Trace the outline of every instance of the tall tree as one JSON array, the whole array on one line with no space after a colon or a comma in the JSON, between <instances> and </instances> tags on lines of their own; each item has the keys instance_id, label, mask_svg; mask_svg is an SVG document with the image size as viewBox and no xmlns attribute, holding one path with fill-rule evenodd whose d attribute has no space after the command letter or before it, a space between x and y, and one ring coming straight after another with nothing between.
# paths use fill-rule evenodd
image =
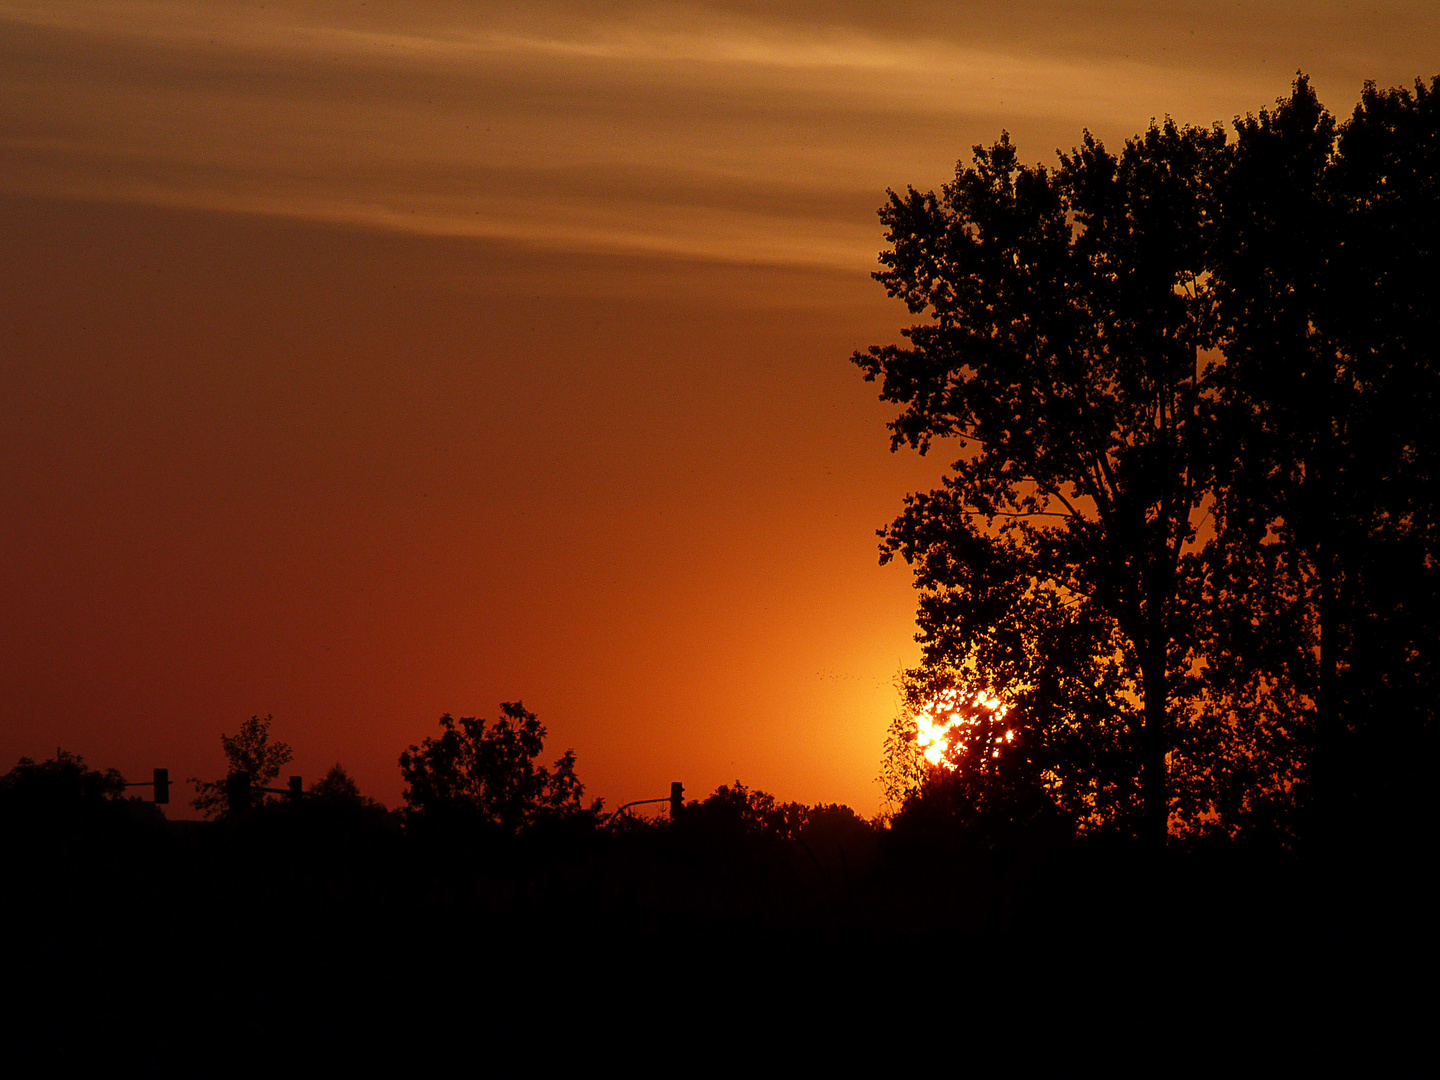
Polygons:
<instances>
[{"instance_id":1,"label":"tall tree","mask_svg":"<svg viewBox=\"0 0 1440 1080\"><path fill-rule=\"evenodd\" d=\"M975 156L940 193L892 193L881 214L889 244L876 279L925 321L903 330L909 345L878 346L853 356L868 380L880 380L882 399L903 406L891 425L893 442L926 451L937 438L952 439L960 454L940 490L908 497L903 514L882 534L884 558L900 555L916 566L920 636L928 668L956 670L1013 703L1027 753L1058 799L1080 814L1113 820L1138 815L1138 829L1157 848L1166 841L1172 808L1166 761L1175 739L1174 717L1194 691L1194 603L1202 568L1195 552L1198 512L1209 492L1204 354L1214 335L1213 304L1205 285L1216 173L1223 161L1224 131L1180 127L1167 120L1112 154L1090 136L1054 170L1021 165L1007 135Z\"/></svg>"},{"instance_id":2,"label":"tall tree","mask_svg":"<svg viewBox=\"0 0 1440 1080\"><path fill-rule=\"evenodd\" d=\"M1440 303L1433 266L1440 240L1440 133L1435 86L1383 92L1368 84L1351 120L1338 127L1302 75L1277 107L1240 121L1223 192L1224 211L1215 246L1214 278L1226 363L1216 374L1229 446L1216 506L1216 653L1230 666L1290 687L1312 719L1306 771L1328 832L1353 810L1364 772L1395 774L1394 760L1376 768L1372 748L1388 741L1377 727L1403 727L1413 748L1433 725L1436 575L1436 416Z\"/></svg>"},{"instance_id":3,"label":"tall tree","mask_svg":"<svg viewBox=\"0 0 1440 1080\"><path fill-rule=\"evenodd\" d=\"M1381 90L1367 83L1358 106L1340 130L1329 182L1344 213L1343 248L1327 309L1345 351L1360 372L1361 408L1355 438L1361 449L1355 487L1368 494L1346 571L1354 585L1344 659L1340 761L1356 763L1359 772L1335 777L1340 801L1416 822L1434 817L1431 776L1440 680L1440 454L1440 275L1440 76L1406 89Z\"/></svg>"}]
</instances>

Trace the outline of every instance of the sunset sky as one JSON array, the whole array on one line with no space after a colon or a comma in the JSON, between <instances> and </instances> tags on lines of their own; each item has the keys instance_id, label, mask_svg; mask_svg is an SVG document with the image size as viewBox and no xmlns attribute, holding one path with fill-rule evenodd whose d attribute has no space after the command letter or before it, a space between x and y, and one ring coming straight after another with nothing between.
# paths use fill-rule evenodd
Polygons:
<instances>
[{"instance_id":1,"label":"sunset sky","mask_svg":"<svg viewBox=\"0 0 1440 1080\"><path fill-rule=\"evenodd\" d=\"M907 568L877 565L875 530L896 515L904 492L935 483L947 458L888 453L887 409L847 359L854 349L895 339L909 316L869 278L883 240L875 214L887 187L939 187L970 148L1008 129L1026 161L1051 161L1087 128L1112 145L1159 116L1205 125L1272 104L1302 68L1332 111L1348 115L1366 78L1388 87L1440 73L1440 3L1363 3L508 3L365 0L328 3L0 2L0 769L63 747L139 780L158 764L180 777L223 772L218 735L269 713L307 782L339 760L383 802L399 802L398 752L434 731L440 713L496 716L499 701L521 699L550 727L549 757L573 746L587 791L611 803L662 795L679 779L693 798L736 778L790 800L841 801L872 814L883 731L898 706L894 677L918 658Z\"/></svg>"}]
</instances>

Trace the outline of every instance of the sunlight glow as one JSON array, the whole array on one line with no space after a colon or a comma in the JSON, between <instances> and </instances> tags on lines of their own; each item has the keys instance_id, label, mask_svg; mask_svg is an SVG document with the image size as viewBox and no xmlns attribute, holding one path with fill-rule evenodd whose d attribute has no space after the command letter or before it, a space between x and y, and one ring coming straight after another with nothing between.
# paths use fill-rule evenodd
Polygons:
<instances>
[{"instance_id":1,"label":"sunlight glow","mask_svg":"<svg viewBox=\"0 0 1440 1080\"><path fill-rule=\"evenodd\" d=\"M984 721L999 724L1010 710L998 697L979 690L952 689L943 692L916 715L917 744L926 760L932 765L951 771L957 768L956 759L964 755L968 747L970 738ZM1003 737L1004 743L1014 743L1014 730L1005 730ZM989 756L996 759L1001 755L998 744Z\"/></svg>"}]
</instances>

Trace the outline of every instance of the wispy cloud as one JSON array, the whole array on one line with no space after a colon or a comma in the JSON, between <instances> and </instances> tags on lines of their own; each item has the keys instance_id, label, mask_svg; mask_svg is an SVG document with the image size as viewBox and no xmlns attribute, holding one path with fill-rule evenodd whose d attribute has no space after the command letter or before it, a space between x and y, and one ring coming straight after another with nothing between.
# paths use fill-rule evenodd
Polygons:
<instances>
[{"instance_id":1,"label":"wispy cloud","mask_svg":"<svg viewBox=\"0 0 1440 1080\"><path fill-rule=\"evenodd\" d=\"M888 185L941 182L958 152L1008 126L1035 159L1074 139L1085 124L1114 139L1166 112L1200 123L1255 107L1283 91L1291 60L1278 70L1216 58L1214 27L1203 21L1211 48L1188 55L1139 32L1133 57L1039 29L1010 40L994 5L971 4L971 19L909 24L710 8L564 6L516 15L481 5L409 4L403 13L372 17L363 6L124 2L0 2L0 144L7 190L82 198L140 201L292 216L425 233L503 237L554 247L635 250L731 261L865 267L877 246L872 211Z\"/></svg>"}]
</instances>

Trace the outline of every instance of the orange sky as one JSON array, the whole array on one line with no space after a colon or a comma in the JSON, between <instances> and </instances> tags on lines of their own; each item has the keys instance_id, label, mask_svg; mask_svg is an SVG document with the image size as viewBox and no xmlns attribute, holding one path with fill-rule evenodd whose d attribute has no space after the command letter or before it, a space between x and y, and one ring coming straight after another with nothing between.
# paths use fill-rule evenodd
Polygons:
<instances>
[{"instance_id":1,"label":"orange sky","mask_svg":"<svg viewBox=\"0 0 1440 1080\"><path fill-rule=\"evenodd\" d=\"M440 712L495 716L498 701L522 698L550 726L552 751L575 747L582 780L612 803L665 794L674 778L698 796L735 777L789 799L843 801L873 813L881 738L896 705L893 676L917 657L907 571L876 565L874 529L894 516L904 491L933 483L943 462L887 453L886 411L846 358L853 349L893 337L907 315L866 278L882 240L874 214L887 186L938 186L969 147L1009 128L1027 160L1049 160L1087 127L1113 143L1159 114L1205 124L1269 104L1303 67L1333 110L1348 112L1365 77L1393 86L1440 70L1440 6L1432 3L1094 3L776 4L11 2L0 1L0 718L0 766L62 746L138 777L160 764L179 776L220 772L219 733L271 712L308 780L339 758L371 794L398 801L398 751L433 731Z\"/></svg>"}]
</instances>

